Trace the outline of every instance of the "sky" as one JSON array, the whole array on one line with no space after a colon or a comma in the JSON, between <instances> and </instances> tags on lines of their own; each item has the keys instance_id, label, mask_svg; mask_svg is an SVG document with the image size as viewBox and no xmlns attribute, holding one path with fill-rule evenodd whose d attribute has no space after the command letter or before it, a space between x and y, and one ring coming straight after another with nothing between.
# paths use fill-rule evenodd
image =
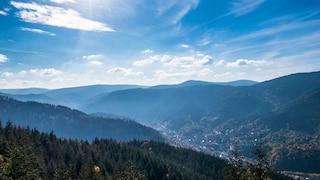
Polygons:
<instances>
[{"instance_id":1,"label":"sky","mask_svg":"<svg viewBox=\"0 0 320 180\"><path fill-rule=\"evenodd\" d=\"M173 0L32 0L0 0L0 89L11 88L27 88L31 87L52 88L70 87L97 84L134 84L143 85L172 84L180 83L187 80L198 80L214 82L224 82L245 79L254 80L259 82L294 73L320 71L320 0L314 0Z\"/></svg>"}]
</instances>

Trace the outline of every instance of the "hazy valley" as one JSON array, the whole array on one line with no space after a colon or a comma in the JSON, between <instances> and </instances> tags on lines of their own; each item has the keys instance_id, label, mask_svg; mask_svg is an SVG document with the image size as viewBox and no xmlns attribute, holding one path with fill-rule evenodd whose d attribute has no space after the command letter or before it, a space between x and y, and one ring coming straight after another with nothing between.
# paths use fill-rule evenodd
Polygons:
<instances>
[{"instance_id":1,"label":"hazy valley","mask_svg":"<svg viewBox=\"0 0 320 180\"><path fill-rule=\"evenodd\" d=\"M59 137L74 138L81 140L91 140L97 137L128 141L135 139L161 141L193 149L225 158L231 157L233 148L239 148L239 153L250 158L252 150L260 136L265 144L269 154L272 166L278 170L295 171L314 173L320 173L320 71L310 73L300 73L282 77L259 83L251 81L238 81L227 83L214 83L199 81L189 81L175 85L162 85L150 87L131 85L99 85L59 89L54 90L33 88L29 89L21 89L1 90L0 108L0 120L5 121L10 120L17 125L34 127L44 132L54 131Z\"/></svg>"}]
</instances>

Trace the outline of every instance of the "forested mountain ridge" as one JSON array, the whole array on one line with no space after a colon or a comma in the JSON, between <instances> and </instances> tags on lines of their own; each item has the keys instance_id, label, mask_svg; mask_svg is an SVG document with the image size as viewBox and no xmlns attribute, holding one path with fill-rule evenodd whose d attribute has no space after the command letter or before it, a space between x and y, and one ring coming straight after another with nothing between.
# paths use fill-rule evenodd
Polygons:
<instances>
[{"instance_id":1,"label":"forested mountain ridge","mask_svg":"<svg viewBox=\"0 0 320 180\"><path fill-rule=\"evenodd\" d=\"M115 85L102 85L104 84L97 85L93 85L74 87L63 88L55 89L33 88L19 89L0 89L0 94L22 101L33 101L58 105L62 105L77 109L78 108L99 100L103 97L108 95L109 93L120 90L142 88L159 89L163 89L179 87L185 87L199 85L207 85L212 84L234 86L247 86L252 85L258 82L247 80L241 80L229 82L208 82L202 81L190 80L179 84L165 85L150 86L130 85L123 84Z\"/></svg>"},{"instance_id":2,"label":"forested mountain ridge","mask_svg":"<svg viewBox=\"0 0 320 180\"><path fill-rule=\"evenodd\" d=\"M95 138L92 142L58 138L53 132L49 133L41 133L35 129L16 127L10 121L3 127L0 120L0 179L78 179L114 179L118 180L127 179L153 179L151 180L174 179L178 180L187 179L231 179L225 177L235 177L237 180L240 174L236 174L236 172L245 172L240 169L236 171L236 167L230 166L227 161L213 156L187 149L171 146L162 142L148 141L140 141L134 140L126 143L112 140ZM275 180L279 179L284 180L289 178L271 171L261 177L252 172L247 171L244 175L255 179L269 176Z\"/></svg>"},{"instance_id":3,"label":"forested mountain ridge","mask_svg":"<svg viewBox=\"0 0 320 180\"><path fill-rule=\"evenodd\" d=\"M240 86L236 87L220 85L202 84L193 86L155 89L131 89L112 92L98 101L81 109L89 112L98 111L132 117L138 121L148 124L168 134L177 141L203 151L218 154L224 154L226 150L238 143L239 145L247 148L253 145L255 140L262 134L269 145L291 147L290 152L297 155L302 153L306 147L310 157L318 157L318 141L316 132L319 132L320 120L319 114L318 91L320 87L320 71L310 73L301 73L289 75L249 86ZM309 158L316 161L291 161L296 167L284 165L284 163L294 156L281 156L285 158L276 158L273 162L276 167L285 170L294 170L320 172L314 162L319 162L317 158ZM283 151L275 147L272 151L272 157L278 157ZM303 149L298 147L301 139L310 139L304 142ZM283 137L282 142L276 141L276 136ZM296 144L295 146L287 146L291 143ZM298 142L291 142L292 138Z\"/></svg>"},{"instance_id":4,"label":"forested mountain ridge","mask_svg":"<svg viewBox=\"0 0 320 180\"><path fill-rule=\"evenodd\" d=\"M0 89L0 94L22 101L33 101L58 105L62 105L67 106L71 108L77 108L81 104L85 103L87 99L88 100L100 95L109 93L113 91L122 90L124 89L141 88L145 86L132 85L128 85L122 84L124 85L92 85L86 86L74 87L55 89L32 88L22 89Z\"/></svg>"},{"instance_id":5,"label":"forested mountain ridge","mask_svg":"<svg viewBox=\"0 0 320 180\"><path fill-rule=\"evenodd\" d=\"M14 126L10 122L3 128L0 120L0 179L83 179L183 179L223 179L223 172L226 165L226 161L207 155L190 150L173 147L163 143L159 143L152 141L134 141L126 143L103 139L94 139L91 144L87 141L69 140L58 138L52 133L41 133L34 129L25 129Z\"/></svg>"},{"instance_id":6,"label":"forested mountain ridge","mask_svg":"<svg viewBox=\"0 0 320 180\"><path fill-rule=\"evenodd\" d=\"M0 96L0 118L4 121L10 120L16 124L26 127L27 126L33 128L35 127L40 130L46 132L54 131L60 137L92 140L96 137L101 138L113 138L113 139L126 141L134 139L163 141L165 140L160 133L148 127L142 125L132 120L127 119L117 119L97 117L93 117L79 111L71 109L67 107L33 102L22 102L4 96Z\"/></svg>"}]
</instances>

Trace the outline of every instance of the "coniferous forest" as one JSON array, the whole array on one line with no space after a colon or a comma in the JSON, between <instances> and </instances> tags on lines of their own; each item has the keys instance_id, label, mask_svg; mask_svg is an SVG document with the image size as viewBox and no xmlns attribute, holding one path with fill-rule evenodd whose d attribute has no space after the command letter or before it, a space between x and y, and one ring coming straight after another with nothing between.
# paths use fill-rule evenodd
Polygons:
<instances>
[{"instance_id":1,"label":"coniferous forest","mask_svg":"<svg viewBox=\"0 0 320 180\"><path fill-rule=\"evenodd\" d=\"M63 179L238 179L237 173L242 171L245 176L248 173L244 170L237 170L238 167L234 166L226 161L216 157L188 149L178 147L174 147L162 142L148 141L139 141L135 140L128 142L122 142L109 139L100 139L96 138L92 142L59 138L52 132L48 133L42 133L35 129L25 128L13 125L9 120L6 125L2 125L0 120L0 179ZM280 175L276 175L274 179L281 179L286 178Z\"/></svg>"},{"instance_id":2,"label":"coniferous forest","mask_svg":"<svg viewBox=\"0 0 320 180\"><path fill-rule=\"evenodd\" d=\"M89 143L89 141L69 140L56 137L53 132L49 133L41 133L37 130L28 128L16 127L10 121L4 126L1 125L0 132L0 179L103 179L223 179L223 171L226 165L225 161L212 156L186 149L173 147L161 142L145 141L133 141L126 143L103 139L96 139Z\"/></svg>"}]
</instances>

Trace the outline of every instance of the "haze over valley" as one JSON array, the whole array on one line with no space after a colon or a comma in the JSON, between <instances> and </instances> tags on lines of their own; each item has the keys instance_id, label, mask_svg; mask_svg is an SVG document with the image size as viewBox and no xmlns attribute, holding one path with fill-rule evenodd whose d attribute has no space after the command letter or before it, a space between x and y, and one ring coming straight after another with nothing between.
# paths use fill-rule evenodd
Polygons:
<instances>
[{"instance_id":1,"label":"haze over valley","mask_svg":"<svg viewBox=\"0 0 320 180\"><path fill-rule=\"evenodd\" d=\"M96 136L102 138L112 138L120 140L145 139L169 142L180 146L187 147L223 158L228 158L232 156L232 150L238 145L242 154L249 157L253 147L261 135L269 150L272 165L279 170L309 172L319 172L319 160L320 96L320 72L294 74L259 83L251 81L238 81L227 83L213 83L201 81L189 81L175 85L161 85L148 87L133 85L102 85L57 89L53 90L43 89L21 89L1 90L7 93L2 95L2 108L0 115L5 119L10 119L19 125L35 127L40 130L48 132L52 129L60 137L84 139L92 139ZM61 106L58 103L79 109L87 114ZM9 98L14 98L24 102L20 102ZM152 127L160 132L153 130L147 127ZM37 101L45 104L40 104L32 101ZM145 126L138 125L137 122Z\"/></svg>"}]
</instances>

